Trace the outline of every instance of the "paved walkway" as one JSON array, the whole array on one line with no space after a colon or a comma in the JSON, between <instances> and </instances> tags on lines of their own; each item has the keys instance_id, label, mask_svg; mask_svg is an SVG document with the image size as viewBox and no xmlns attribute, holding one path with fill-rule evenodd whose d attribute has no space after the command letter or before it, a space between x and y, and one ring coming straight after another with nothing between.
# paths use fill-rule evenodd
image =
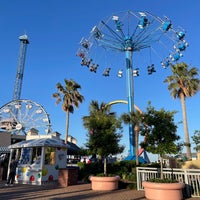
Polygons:
<instances>
[{"instance_id":1,"label":"paved walkway","mask_svg":"<svg viewBox=\"0 0 200 200\"><path fill-rule=\"evenodd\" d=\"M144 191L140 191L127 189L123 189L112 191L95 191L91 190L91 185L89 184L82 184L70 186L63 188L58 186L48 185L43 186L25 185L17 184L12 187L10 186L4 186L5 182L0 182L0 200L34 200L32 199L41 200L146 200L145 196L144 195ZM200 200L200 198L189 198L191 199L186 199L189 200Z\"/></svg>"}]
</instances>

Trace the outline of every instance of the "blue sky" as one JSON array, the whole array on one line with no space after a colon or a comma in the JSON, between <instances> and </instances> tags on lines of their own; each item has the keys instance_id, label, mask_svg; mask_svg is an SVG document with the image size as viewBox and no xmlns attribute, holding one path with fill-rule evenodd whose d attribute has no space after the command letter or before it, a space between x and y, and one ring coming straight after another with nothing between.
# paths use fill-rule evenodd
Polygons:
<instances>
[{"instance_id":1,"label":"blue sky","mask_svg":"<svg viewBox=\"0 0 200 200\"><path fill-rule=\"evenodd\" d=\"M81 92L85 100L75 112L70 117L69 134L76 138L79 146L82 146L86 140L86 131L83 127L82 122L82 117L88 115L88 108L91 100L97 100L100 102L108 102L120 99L126 100L126 84L125 77L119 80L114 74L109 77L103 77L101 73L92 73L84 67L80 66L80 58L76 56L80 41L82 37L89 37L91 29L101 20L118 12L130 10L134 12L137 11L147 11L159 17L167 16L171 20L174 27L182 27L186 32L186 36L189 46L180 61L185 62L190 65L199 68L199 57L198 52L200 41L199 42L200 29L198 25L200 16L200 3L195 0L188 1L178 0L170 0L166 1L162 0L107 0L95 1L89 0L81 1L75 0L71 1L63 0L31 0L27 1L23 0L16 1L12 0L0 0L0 24L1 28L0 37L0 70L1 74L0 85L0 107L12 100L19 53L19 42L18 37L26 32L30 41L27 51L21 99L29 99L42 105L50 116L53 131L59 131L64 137L65 131L65 114L62 110L60 105L56 106L55 101L52 97L52 93L56 92L56 83L59 82L63 83L64 78L69 79L73 79L81 85ZM158 109L163 108L167 110L175 110L179 112L175 116L176 123L182 121L181 105L179 100L173 100L168 92L167 85L162 82L170 73L170 69L164 69L160 66L156 66L157 72L150 76L147 75L145 71L147 66L152 62L158 63L157 57L146 52L146 55L141 54L138 59L137 54L133 54L133 64L138 65L142 68L140 76L134 79L134 99L135 103L140 109L145 110L148 101L151 101L153 106ZM195 130L200 130L199 124L199 115L200 95L199 94L186 101L187 108L188 122L190 135L192 136ZM104 66L100 66L102 71L108 63L113 71L119 68L125 68L124 61L124 55L116 56L117 59L104 55L97 48L96 55ZM112 108L119 115L127 111L127 105L121 104L116 104ZM127 146L124 153L126 154L129 147L127 127L125 127L121 143ZM178 133L184 141L183 124L178 124Z\"/></svg>"}]
</instances>

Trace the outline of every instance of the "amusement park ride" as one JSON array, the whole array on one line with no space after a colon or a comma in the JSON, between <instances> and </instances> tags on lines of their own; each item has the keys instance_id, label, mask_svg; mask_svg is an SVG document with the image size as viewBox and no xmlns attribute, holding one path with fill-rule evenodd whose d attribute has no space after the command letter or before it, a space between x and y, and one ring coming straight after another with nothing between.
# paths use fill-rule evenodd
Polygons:
<instances>
[{"instance_id":1,"label":"amusement park ride","mask_svg":"<svg viewBox=\"0 0 200 200\"><path fill-rule=\"evenodd\" d=\"M37 103L30 100L24 99L20 99L21 95L23 78L27 46L29 43L28 37L26 34L19 37L20 43L20 51L18 60L18 64L15 82L14 89L13 97L12 101L0 107L0 131L7 132L11 132L12 135L26 135L29 130L33 130L42 134L46 133L46 134L50 133L51 129L51 126L49 116L42 106Z\"/></svg>"},{"instance_id":2,"label":"amusement park ride","mask_svg":"<svg viewBox=\"0 0 200 200\"><path fill-rule=\"evenodd\" d=\"M128 108L128 112L134 111L134 98L133 77L139 76L139 68L133 68L133 63L132 56L136 51L138 54L144 51L150 50L159 58L161 67L165 69L174 63L176 63L182 56L188 45L187 41L185 39L185 31L181 28L175 29L170 19L166 17L162 18L156 16L148 12L137 12L128 11L116 13L105 19L100 21L98 25L94 26L88 39L82 38L80 42L80 46L76 55L81 58L81 66L85 66L92 72L97 73L101 65L102 59L98 62L96 61L96 50L107 53L106 59L108 58L110 53L110 60L113 60L113 53L117 54L114 58L119 58L119 53L124 53L125 55L127 95ZM129 140L130 148L127 160L135 160L135 137L133 127L130 123L129 128ZM147 68L148 76L156 72L154 63L150 63ZM105 68L102 74L106 77L110 76L111 68L110 66ZM119 78L123 77L123 70L119 69L117 74ZM145 57L141 59L147 58Z\"/></svg>"}]
</instances>

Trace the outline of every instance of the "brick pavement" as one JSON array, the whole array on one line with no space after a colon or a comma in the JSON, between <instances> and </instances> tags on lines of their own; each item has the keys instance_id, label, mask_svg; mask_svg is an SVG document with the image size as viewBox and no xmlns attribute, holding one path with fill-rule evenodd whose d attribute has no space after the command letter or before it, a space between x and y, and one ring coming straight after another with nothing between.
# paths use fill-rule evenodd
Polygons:
<instances>
[{"instance_id":1,"label":"brick pavement","mask_svg":"<svg viewBox=\"0 0 200 200\"><path fill-rule=\"evenodd\" d=\"M91 190L91 185L89 184L80 184L66 187L66 188L61 187L53 185L38 186L30 185L25 185L17 184L12 187L10 186L4 186L5 182L0 182L0 200L35 200L70 200L125 200L143 200L147 199L144 196L144 191L139 191L127 189L121 189L113 191L95 191ZM186 200L195 200L200 199L200 198L190 198Z\"/></svg>"}]
</instances>

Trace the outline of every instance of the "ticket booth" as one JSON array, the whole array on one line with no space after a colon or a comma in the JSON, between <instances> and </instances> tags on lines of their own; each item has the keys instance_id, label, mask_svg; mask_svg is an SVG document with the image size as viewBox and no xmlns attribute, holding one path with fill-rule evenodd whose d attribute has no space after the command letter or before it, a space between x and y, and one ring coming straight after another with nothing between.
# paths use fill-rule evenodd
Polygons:
<instances>
[{"instance_id":1,"label":"ticket booth","mask_svg":"<svg viewBox=\"0 0 200 200\"><path fill-rule=\"evenodd\" d=\"M16 175L15 179L16 183L39 185L50 183L58 182L58 173L60 168L66 168L66 161L67 145L63 141L58 138L60 137L55 137L51 135L37 135L39 136L29 137L24 141L8 146L11 150L10 159L15 158L18 162L18 166L16 171Z\"/></svg>"}]
</instances>

